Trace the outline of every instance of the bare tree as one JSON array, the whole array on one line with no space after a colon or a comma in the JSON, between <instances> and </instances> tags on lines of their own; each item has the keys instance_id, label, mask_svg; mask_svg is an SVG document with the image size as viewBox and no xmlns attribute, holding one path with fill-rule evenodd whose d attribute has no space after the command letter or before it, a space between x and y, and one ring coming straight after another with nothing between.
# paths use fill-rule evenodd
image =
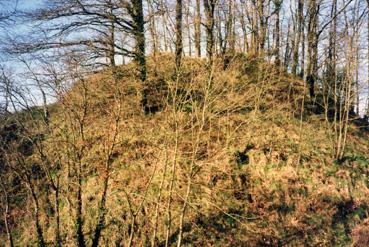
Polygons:
<instances>
[{"instance_id":1,"label":"bare tree","mask_svg":"<svg viewBox=\"0 0 369 247\"><path fill-rule=\"evenodd\" d=\"M301 41L303 41L303 34L304 26L303 28L304 22L304 0L298 0L298 4L296 16L297 16L297 32L295 36L296 38L295 44L293 52L292 67L292 73L295 75L297 75L297 71L299 60L299 52Z\"/></svg>"},{"instance_id":2,"label":"bare tree","mask_svg":"<svg viewBox=\"0 0 369 247\"><path fill-rule=\"evenodd\" d=\"M144 23L144 19L143 4L142 0L131 0L131 5L127 5L127 10L133 21L132 24L132 31L134 35L135 39L135 44L134 57L139 66L140 73L140 77L141 81L145 81L147 76L146 60L145 55L146 57L145 50L145 37L144 30L145 32Z\"/></svg>"},{"instance_id":3,"label":"bare tree","mask_svg":"<svg viewBox=\"0 0 369 247\"><path fill-rule=\"evenodd\" d=\"M199 57L201 57L201 7L200 0L196 0L196 6L195 23L195 43L196 55Z\"/></svg>"},{"instance_id":4,"label":"bare tree","mask_svg":"<svg viewBox=\"0 0 369 247\"><path fill-rule=\"evenodd\" d=\"M308 54L307 81L309 85L309 93L312 98L315 96L315 83L317 79L318 59L318 37L317 30L319 11L320 6L317 2L317 0L310 0L309 3L308 12L309 16L308 29Z\"/></svg>"},{"instance_id":5,"label":"bare tree","mask_svg":"<svg viewBox=\"0 0 369 247\"><path fill-rule=\"evenodd\" d=\"M203 0L205 13L206 17L205 25L206 31L206 45L207 57L210 65L212 65L213 61L214 47L214 16L216 4L217 0Z\"/></svg>"},{"instance_id":6,"label":"bare tree","mask_svg":"<svg viewBox=\"0 0 369 247\"><path fill-rule=\"evenodd\" d=\"M275 15L275 55L275 62L278 67L281 63L280 54L280 44L281 46L280 39L280 13L282 5L282 1L280 0L274 0L274 5L275 11L274 9Z\"/></svg>"},{"instance_id":7,"label":"bare tree","mask_svg":"<svg viewBox=\"0 0 369 247\"><path fill-rule=\"evenodd\" d=\"M182 0L177 0L176 3L176 37L175 56L175 60L176 68L178 71L181 65L181 62L183 50L183 33L182 28L183 16L183 11Z\"/></svg>"}]
</instances>

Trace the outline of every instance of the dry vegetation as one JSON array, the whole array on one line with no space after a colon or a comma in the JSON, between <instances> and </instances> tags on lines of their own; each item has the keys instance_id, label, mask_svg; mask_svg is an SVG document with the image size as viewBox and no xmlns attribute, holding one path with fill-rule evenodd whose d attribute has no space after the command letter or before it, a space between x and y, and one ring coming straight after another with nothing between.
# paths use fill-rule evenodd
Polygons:
<instances>
[{"instance_id":1,"label":"dry vegetation","mask_svg":"<svg viewBox=\"0 0 369 247\"><path fill-rule=\"evenodd\" d=\"M132 74L132 64L118 67L115 71L107 70L78 82L70 89L61 94L59 102L51 107L51 117L49 125L28 120L34 135L41 132L44 136L39 148L33 147L33 153L25 158L24 164L32 169L34 189L38 195L40 207L40 223L46 243L55 243L56 220L57 213L54 209L55 197L49 181L57 181L59 194L60 238L64 246L74 246L79 191L82 199L81 214L83 225L82 230L86 243L90 245L100 221L102 237L99 242L102 246L121 246L174 245L181 236L182 244L190 246L326 246L332 244L365 246L369 243L365 235L368 230L368 134L351 126L349 130L349 144L347 154L343 160L334 160L333 134L322 116L312 115L303 110L306 92L303 82L268 64L241 56L237 57L224 72L217 62L209 73L206 69L203 60L184 58L182 72L178 77L174 75L173 56L161 55L157 64L148 59L148 78L144 87ZM19 203L10 218L16 246L36 245L32 199L18 194ZM141 100L145 87L151 111L158 112L145 114ZM10 167L18 161L16 152L8 159Z\"/></svg>"},{"instance_id":2,"label":"dry vegetation","mask_svg":"<svg viewBox=\"0 0 369 247\"><path fill-rule=\"evenodd\" d=\"M80 247L123 246L369 246L369 204L368 200L369 132L368 79L363 71L369 60L369 31L368 0L272 0L92 0L14 1L0 0L0 99L0 241L10 246L76 246Z\"/></svg>"}]
</instances>

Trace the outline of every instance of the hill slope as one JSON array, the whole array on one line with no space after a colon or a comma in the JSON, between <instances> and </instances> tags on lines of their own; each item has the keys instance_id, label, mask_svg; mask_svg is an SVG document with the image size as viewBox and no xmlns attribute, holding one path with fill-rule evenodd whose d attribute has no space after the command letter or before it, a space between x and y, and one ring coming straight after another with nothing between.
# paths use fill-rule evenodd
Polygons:
<instances>
[{"instance_id":1,"label":"hill slope","mask_svg":"<svg viewBox=\"0 0 369 247\"><path fill-rule=\"evenodd\" d=\"M306 90L303 82L268 64L243 57L236 58L224 72L218 65L209 73L205 68L204 61L185 58L182 73L177 77L173 73L174 69L171 56L163 55L154 61L150 59L147 85L143 85L135 79L133 65L121 66L115 71L104 71L78 83L61 95L60 100L53 108L49 125L38 129L45 137L25 160L31 166L39 165L43 175L32 179L40 202L40 221L46 242L55 243L56 220L55 199L50 183L58 181L61 242L66 246L74 246L78 223L78 206L81 201L82 231L88 247L101 229L100 246L146 246L153 242L162 247L167 242L174 245L182 235L182 244L190 246L306 246L330 245L345 246L367 240L369 204L368 193L369 135L351 125L349 131L349 140L345 159L339 162L333 159L333 134L322 116L309 114L304 108ZM17 209L22 216L22 220L12 216L14 235L19 246L36 245L32 199L23 197L25 201Z\"/></svg>"}]
</instances>

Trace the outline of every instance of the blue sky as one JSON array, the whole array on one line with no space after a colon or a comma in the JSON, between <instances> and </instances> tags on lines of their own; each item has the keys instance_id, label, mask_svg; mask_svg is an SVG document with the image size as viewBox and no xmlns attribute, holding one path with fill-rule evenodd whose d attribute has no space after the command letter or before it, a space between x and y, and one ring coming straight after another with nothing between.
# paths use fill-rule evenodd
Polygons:
<instances>
[{"instance_id":1,"label":"blue sky","mask_svg":"<svg viewBox=\"0 0 369 247\"><path fill-rule=\"evenodd\" d=\"M19 4L19 8L24 9L36 8L44 3L44 0L20 0L18 6Z\"/></svg>"}]
</instances>

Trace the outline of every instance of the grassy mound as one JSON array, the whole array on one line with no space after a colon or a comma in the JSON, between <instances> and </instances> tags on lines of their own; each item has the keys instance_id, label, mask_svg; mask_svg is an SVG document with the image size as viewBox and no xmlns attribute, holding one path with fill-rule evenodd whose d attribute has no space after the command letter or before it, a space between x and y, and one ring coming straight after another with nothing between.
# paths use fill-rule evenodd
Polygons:
<instances>
[{"instance_id":1,"label":"grassy mound","mask_svg":"<svg viewBox=\"0 0 369 247\"><path fill-rule=\"evenodd\" d=\"M144 85L136 79L133 64L122 66L113 71L107 70L79 82L60 96L60 100L53 108L48 129L44 129L43 154L59 164L52 176L59 177L61 191L60 212L62 239L65 246L74 246L77 173L82 177L83 224L86 241L90 244L96 224L105 177L109 177L106 200L105 218L100 245L113 246L127 245L130 241L133 246L146 246L153 242L160 246L165 245L166 237L171 245L176 242L183 221L183 244L190 246L290 246L346 245L363 242L368 226L369 201L368 196L369 136L352 126L349 131L349 144L346 158L338 163L333 158L332 132L324 121L324 117L317 115L308 116L303 107L306 90L303 82L270 64L241 56L234 59L225 71L220 62L210 71L206 70L204 60L185 58L180 76L174 75L173 56L162 55L148 60L148 80ZM55 228L54 220L55 212L48 212L53 197L44 187L46 181L40 178L37 190L42 197L42 209L41 220L47 242L53 243ZM35 231L29 222L32 222L32 205L25 203L24 220L17 223L17 242L22 246L35 240ZM36 151L26 159L30 163L43 163L40 155ZM167 238L168 224L170 230Z\"/></svg>"}]
</instances>

